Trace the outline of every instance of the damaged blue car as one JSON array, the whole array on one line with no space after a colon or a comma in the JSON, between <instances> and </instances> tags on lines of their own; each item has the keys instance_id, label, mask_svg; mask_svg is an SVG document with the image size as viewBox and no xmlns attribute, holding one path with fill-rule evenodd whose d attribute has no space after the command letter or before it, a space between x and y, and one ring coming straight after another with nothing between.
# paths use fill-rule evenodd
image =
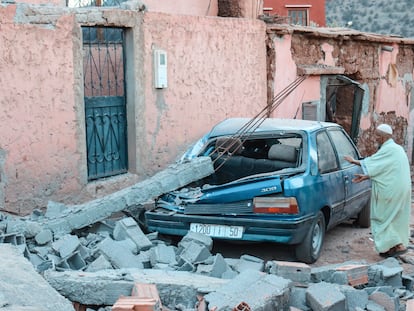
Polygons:
<instances>
[{"instance_id":1,"label":"damaged blue car","mask_svg":"<svg viewBox=\"0 0 414 311\"><path fill-rule=\"evenodd\" d=\"M184 236L190 230L210 236L214 239L222 239L240 241L262 241L288 244L295 248L297 260L307 263L314 263L320 256L326 232L342 222L353 219L362 227L370 227L370 200L371 184L369 180L359 183L353 183L352 179L356 173L362 173L361 168L344 160L344 155L350 155L356 159L361 159L360 153L347 133L340 125L333 123L291 119L277 119L267 118L251 126L256 120L241 118L232 118L225 120L214 127L185 153L181 161L200 156L209 156L212 160L215 172L209 176L186 187L161 196L157 199L154 208L145 212L145 223L149 230L169 235Z\"/></svg>"}]
</instances>

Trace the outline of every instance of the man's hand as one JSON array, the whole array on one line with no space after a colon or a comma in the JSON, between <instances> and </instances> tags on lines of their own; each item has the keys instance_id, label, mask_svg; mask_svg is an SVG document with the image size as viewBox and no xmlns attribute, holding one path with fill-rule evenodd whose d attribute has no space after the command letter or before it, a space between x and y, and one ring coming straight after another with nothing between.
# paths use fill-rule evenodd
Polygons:
<instances>
[{"instance_id":1,"label":"man's hand","mask_svg":"<svg viewBox=\"0 0 414 311\"><path fill-rule=\"evenodd\" d=\"M354 158L348 155L345 155L344 158L345 160L351 163L354 163L355 160L353 159Z\"/></svg>"},{"instance_id":2,"label":"man's hand","mask_svg":"<svg viewBox=\"0 0 414 311\"><path fill-rule=\"evenodd\" d=\"M353 175L356 177L352 179L352 182L357 183L361 182L370 178L369 177L368 175L358 174Z\"/></svg>"}]
</instances>

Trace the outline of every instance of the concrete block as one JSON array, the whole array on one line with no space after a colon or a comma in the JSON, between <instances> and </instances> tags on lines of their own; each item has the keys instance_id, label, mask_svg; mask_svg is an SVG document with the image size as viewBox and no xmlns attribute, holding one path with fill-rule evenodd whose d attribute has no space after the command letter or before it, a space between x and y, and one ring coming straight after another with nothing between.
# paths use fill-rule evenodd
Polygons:
<instances>
[{"instance_id":1,"label":"concrete block","mask_svg":"<svg viewBox=\"0 0 414 311\"><path fill-rule=\"evenodd\" d=\"M54 242L52 243L52 247L55 251L59 253L59 254L62 258L66 257L75 251L80 244L80 242L78 236L69 234L66 234Z\"/></svg>"},{"instance_id":2,"label":"concrete block","mask_svg":"<svg viewBox=\"0 0 414 311\"><path fill-rule=\"evenodd\" d=\"M178 266L176 268L177 271L183 271L192 272L196 271L196 267L190 262L187 261L181 258L178 263ZM170 264L169 266L171 267Z\"/></svg>"},{"instance_id":3,"label":"concrete block","mask_svg":"<svg viewBox=\"0 0 414 311\"><path fill-rule=\"evenodd\" d=\"M74 270L81 270L86 267L86 263L81 256L78 251L76 251L60 261L56 266L65 270L69 269Z\"/></svg>"},{"instance_id":4,"label":"concrete block","mask_svg":"<svg viewBox=\"0 0 414 311\"><path fill-rule=\"evenodd\" d=\"M132 217L128 217L120 220L116 222L113 234L115 240L122 240L128 238L132 240L138 247L138 251L151 249L152 243L142 231L140 227Z\"/></svg>"},{"instance_id":5,"label":"concrete block","mask_svg":"<svg viewBox=\"0 0 414 311\"><path fill-rule=\"evenodd\" d=\"M212 265L212 269L209 275L212 277L214 277L221 278L223 274L227 271L231 270L231 269L227 264L223 257L220 253L217 253L214 257L214 261Z\"/></svg>"},{"instance_id":6,"label":"concrete block","mask_svg":"<svg viewBox=\"0 0 414 311\"><path fill-rule=\"evenodd\" d=\"M151 248L150 253L150 261L152 266L155 266L157 262L158 263L169 264L173 266L177 265L176 255L176 251L174 246L168 246L164 244L159 244Z\"/></svg>"},{"instance_id":7,"label":"concrete block","mask_svg":"<svg viewBox=\"0 0 414 311\"><path fill-rule=\"evenodd\" d=\"M313 311L341 311L346 310L346 298L344 294L339 290L339 285L323 282L311 284L308 288L306 292L307 305L309 305Z\"/></svg>"},{"instance_id":8,"label":"concrete block","mask_svg":"<svg viewBox=\"0 0 414 311\"><path fill-rule=\"evenodd\" d=\"M38 245L44 245L52 241L53 239L53 234L51 230L47 229L44 229L38 233L35 237L35 240Z\"/></svg>"},{"instance_id":9,"label":"concrete block","mask_svg":"<svg viewBox=\"0 0 414 311\"><path fill-rule=\"evenodd\" d=\"M255 270L263 272L264 268L264 260L260 258L254 256L248 255L244 254L246 255L242 255L234 268L236 271L240 273L246 270Z\"/></svg>"},{"instance_id":10,"label":"concrete block","mask_svg":"<svg viewBox=\"0 0 414 311\"><path fill-rule=\"evenodd\" d=\"M369 300L367 306L366 305L366 310L373 311L389 311L385 309L385 308L378 304L373 301Z\"/></svg>"},{"instance_id":11,"label":"concrete block","mask_svg":"<svg viewBox=\"0 0 414 311\"><path fill-rule=\"evenodd\" d=\"M336 270L345 272L347 276L348 284L352 286L356 286L366 284L368 283L368 265L342 265L344 266L337 267Z\"/></svg>"},{"instance_id":12,"label":"concrete block","mask_svg":"<svg viewBox=\"0 0 414 311\"><path fill-rule=\"evenodd\" d=\"M215 291L204 296L210 310L218 309L216 310L232 310L240 304L240 302L244 302L250 306L251 310L278 310L282 311L289 310L288 300L289 300L291 281L274 275L261 272L254 270L245 270L236 277Z\"/></svg>"},{"instance_id":13,"label":"concrete block","mask_svg":"<svg viewBox=\"0 0 414 311\"><path fill-rule=\"evenodd\" d=\"M399 309L399 297L395 296L391 296L384 292L378 290L369 295L368 299L382 306L385 310L390 311L398 311Z\"/></svg>"},{"instance_id":14,"label":"concrete block","mask_svg":"<svg viewBox=\"0 0 414 311\"><path fill-rule=\"evenodd\" d=\"M203 234L190 231L188 231L188 232L181 240L177 246L185 248L185 244L190 242L193 241L205 246L209 251L211 251L213 246L213 242L212 238L208 236Z\"/></svg>"},{"instance_id":15,"label":"concrete block","mask_svg":"<svg viewBox=\"0 0 414 311\"><path fill-rule=\"evenodd\" d=\"M100 252L104 255L115 268L143 268L143 265L136 256L133 255L130 250L123 246L123 243L119 243L115 241L108 237L97 245Z\"/></svg>"},{"instance_id":16,"label":"concrete block","mask_svg":"<svg viewBox=\"0 0 414 311\"><path fill-rule=\"evenodd\" d=\"M413 277L409 275L403 274L402 277L402 281L403 285L407 290L412 291L413 291L414 287L414 277Z\"/></svg>"},{"instance_id":17,"label":"concrete block","mask_svg":"<svg viewBox=\"0 0 414 311\"><path fill-rule=\"evenodd\" d=\"M365 310L366 306L368 303L368 294L366 291L362 290L358 290L352 287L346 287L344 286L341 290L344 294L346 298L346 303L348 310L357 310L359 307L361 310Z\"/></svg>"},{"instance_id":18,"label":"concrete block","mask_svg":"<svg viewBox=\"0 0 414 311\"><path fill-rule=\"evenodd\" d=\"M184 261L188 262L192 264L194 263L198 263L208 259L211 255L211 254L207 247L196 242L192 241L190 242L185 244L185 246L182 250L178 255L179 259L179 264L181 264L180 261Z\"/></svg>"},{"instance_id":19,"label":"concrete block","mask_svg":"<svg viewBox=\"0 0 414 311\"><path fill-rule=\"evenodd\" d=\"M306 298L306 288L300 287L293 287L292 286L291 291L289 298L289 306L297 308L297 310L308 311L310 311L310 309L307 305Z\"/></svg>"},{"instance_id":20,"label":"concrete block","mask_svg":"<svg viewBox=\"0 0 414 311\"><path fill-rule=\"evenodd\" d=\"M310 282L311 268L310 266L304 263L297 262L277 261L271 261L266 263L266 269L269 273L277 275L287 279L289 279L295 282L299 282L304 283Z\"/></svg>"},{"instance_id":21,"label":"concrete block","mask_svg":"<svg viewBox=\"0 0 414 311\"><path fill-rule=\"evenodd\" d=\"M368 266L368 286L381 286L386 285L396 287L402 287L402 275L403 269L396 258L391 257L379 263Z\"/></svg>"},{"instance_id":22,"label":"concrete block","mask_svg":"<svg viewBox=\"0 0 414 311\"><path fill-rule=\"evenodd\" d=\"M110 262L102 255L101 255L97 258L96 258L93 262L89 264L85 270L85 271L90 272L94 272L102 270L110 269L114 269L113 268Z\"/></svg>"}]
</instances>

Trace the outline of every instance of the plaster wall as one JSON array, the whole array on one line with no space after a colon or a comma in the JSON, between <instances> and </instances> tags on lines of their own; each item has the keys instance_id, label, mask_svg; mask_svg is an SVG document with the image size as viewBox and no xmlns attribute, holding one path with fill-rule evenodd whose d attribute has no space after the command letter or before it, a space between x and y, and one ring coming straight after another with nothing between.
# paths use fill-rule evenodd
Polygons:
<instances>
[{"instance_id":1,"label":"plaster wall","mask_svg":"<svg viewBox=\"0 0 414 311\"><path fill-rule=\"evenodd\" d=\"M265 43L265 26L263 22L256 20L228 19L224 18L179 17L153 13L155 14L145 14L143 26L144 45L143 50L143 63L146 83L144 92L145 102L143 107L136 107L145 114L145 123L137 129L137 146L144 146L145 154L138 155L140 167L145 167L151 172L158 169L160 164L171 162L193 142L219 121L229 117L252 117L266 106L266 66ZM153 78L152 57L154 49L162 49L168 53L168 87L164 89L155 89L152 84Z\"/></svg>"},{"instance_id":2,"label":"plaster wall","mask_svg":"<svg viewBox=\"0 0 414 311\"><path fill-rule=\"evenodd\" d=\"M79 168L80 154L77 147L76 127L77 127L76 107L74 101L74 88L73 47L74 17L62 15L54 27L43 27L27 24L17 24L13 22L17 6L0 7L0 72L0 133L0 148L5 153L2 177L4 185L4 201L0 202L0 206L5 206L19 212L39 206L47 197L66 195L79 189Z\"/></svg>"},{"instance_id":3,"label":"plaster wall","mask_svg":"<svg viewBox=\"0 0 414 311\"><path fill-rule=\"evenodd\" d=\"M149 12L159 12L171 14L186 15L209 16L217 16L218 10L218 0L207 0L209 1L202 0L178 0L170 1L148 0L143 1L143 2Z\"/></svg>"},{"instance_id":4,"label":"plaster wall","mask_svg":"<svg viewBox=\"0 0 414 311\"><path fill-rule=\"evenodd\" d=\"M275 72L274 89L276 95L281 79L292 80L297 66L309 65L314 67L321 66L320 72L314 75L313 81L314 85L300 85L294 93L289 97L289 101L303 101L323 98L318 92L322 91L318 86L317 77L323 74L328 75L333 71L342 68L342 74L360 83L366 91L364 98L361 118L358 145L364 156L369 155L376 151L378 146L372 138L376 125L384 122L390 124L394 130L394 139L405 148L410 159L412 152L412 136L413 127L411 119L412 112L412 99L411 90L413 86L413 50L407 46L391 42L384 38L360 40L345 40L340 36L314 36L295 31L274 36L275 60ZM292 115L294 103L284 104L283 115L288 114ZM392 51L388 48L383 50L383 46L392 46ZM313 87L314 94L306 93ZM352 116L352 104L348 113ZM301 90L306 86L306 91ZM303 96L298 95L303 92Z\"/></svg>"},{"instance_id":5,"label":"plaster wall","mask_svg":"<svg viewBox=\"0 0 414 311\"><path fill-rule=\"evenodd\" d=\"M285 36L277 36L273 38L274 54L275 55L274 62L274 78L273 97L277 96L291 83L297 78L297 65L292 56L291 50L292 38L289 34ZM272 116L282 118L302 118L302 103L307 102L318 101L320 98L320 76L310 76L297 87L275 110Z\"/></svg>"},{"instance_id":6,"label":"plaster wall","mask_svg":"<svg viewBox=\"0 0 414 311\"><path fill-rule=\"evenodd\" d=\"M145 178L162 169L172 162L192 143L216 123L227 117L243 116L249 117L261 110L266 104L266 71L265 26L262 21L253 20L171 15L161 13L114 10L71 11L17 4L0 7L0 110L0 152L0 207L23 215L36 208L45 208L49 200L71 204L83 202L115 191ZM84 120L81 30L81 25L96 25L125 26L127 63L126 74L128 110L128 132L130 159L129 173L94 182L87 182L86 169L86 145ZM165 50L168 56L168 88L154 89L153 51L156 47Z\"/></svg>"}]
</instances>

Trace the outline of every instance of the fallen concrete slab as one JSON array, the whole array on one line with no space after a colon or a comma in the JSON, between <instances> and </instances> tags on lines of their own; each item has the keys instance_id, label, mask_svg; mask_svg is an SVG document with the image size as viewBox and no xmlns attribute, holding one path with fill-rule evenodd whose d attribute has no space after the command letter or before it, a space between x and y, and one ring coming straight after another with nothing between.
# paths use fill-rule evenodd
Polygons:
<instances>
[{"instance_id":1,"label":"fallen concrete slab","mask_svg":"<svg viewBox=\"0 0 414 311\"><path fill-rule=\"evenodd\" d=\"M55 218L48 218L43 221L42 226L53 231L54 234L66 234L71 232L76 229L80 229L105 219L117 212L148 202L163 194L180 188L192 182L203 178L213 173L214 168L210 157L197 157L190 161L178 164L171 165L165 169L151 177L141 182L101 198L78 205L68 206L62 213L58 213Z\"/></svg>"},{"instance_id":2,"label":"fallen concrete slab","mask_svg":"<svg viewBox=\"0 0 414 311\"><path fill-rule=\"evenodd\" d=\"M44 272L44 276L51 286L64 296L71 300L86 305L102 305L109 306L114 304L120 296L130 296L133 287L136 282L151 284L156 285L163 304L167 306L173 306L182 305L188 308L193 308L198 300L197 296L212 292L228 282L227 280L200 275L183 271L169 271L153 269L119 269L117 270L103 270L91 273L75 271L68 271L60 272L49 270Z\"/></svg>"},{"instance_id":3,"label":"fallen concrete slab","mask_svg":"<svg viewBox=\"0 0 414 311\"><path fill-rule=\"evenodd\" d=\"M57 311L74 311L73 305L69 300L62 296L51 286L46 282L38 272L36 272L32 264L22 255L20 250L15 246L11 244L0 244L0 310L28 310Z\"/></svg>"}]
</instances>

